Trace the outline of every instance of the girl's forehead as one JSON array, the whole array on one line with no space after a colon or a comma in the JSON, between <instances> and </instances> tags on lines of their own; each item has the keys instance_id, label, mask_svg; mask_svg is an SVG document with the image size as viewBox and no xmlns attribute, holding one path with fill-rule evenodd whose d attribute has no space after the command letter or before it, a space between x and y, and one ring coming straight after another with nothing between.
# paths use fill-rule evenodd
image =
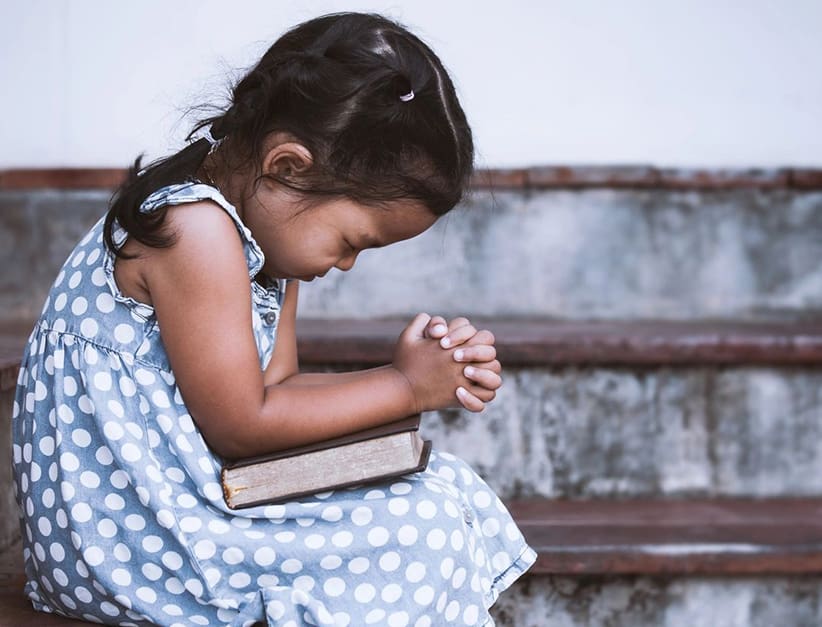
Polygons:
<instances>
[{"instance_id":1,"label":"girl's forehead","mask_svg":"<svg viewBox=\"0 0 822 627\"><path fill-rule=\"evenodd\" d=\"M423 231L433 225L437 218L424 204L416 200L404 200L392 201L379 206L368 205L347 199L328 202L321 213L325 213L325 218L335 222L341 226L349 226L360 229L377 230L387 237L398 237L402 239L412 236Z\"/></svg>"}]
</instances>

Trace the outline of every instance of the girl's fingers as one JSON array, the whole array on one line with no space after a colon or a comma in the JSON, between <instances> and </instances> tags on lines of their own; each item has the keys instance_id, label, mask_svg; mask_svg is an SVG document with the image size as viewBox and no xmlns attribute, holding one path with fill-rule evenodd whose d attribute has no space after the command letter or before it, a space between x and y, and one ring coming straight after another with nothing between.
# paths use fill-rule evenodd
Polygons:
<instances>
[{"instance_id":1,"label":"girl's fingers","mask_svg":"<svg viewBox=\"0 0 822 627\"><path fill-rule=\"evenodd\" d=\"M448 327L445 319L441 316L433 316L426 327L425 336L434 339L440 339L448 333Z\"/></svg>"},{"instance_id":2,"label":"girl's fingers","mask_svg":"<svg viewBox=\"0 0 822 627\"><path fill-rule=\"evenodd\" d=\"M502 384L502 377L497 373L487 369L469 365L464 368L464 374L466 378L485 389L491 391L498 389Z\"/></svg>"},{"instance_id":3,"label":"girl's fingers","mask_svg":"<svg viewBox=\"0 0 822 627\"><path fill-rule=\"evenodd\" d=\"M476 335L476 330L471 323L449 330L448 334L440 340L440 343L443 348L449 349L462 344Z\"/></svg>"},{"instance_id":4,"label":"girl's fingers","mask_svg":"<svg viewBox=\"0 0 822 627\"><path fill-rule=\"evenodd\" d=\"M448 328L449 332L470 324L470 321L465 317L460 316L453 319L448 324Z\"/></svg>"},{"instance_id":5,"label":"girl's fingers","mask_svg":"<svg viewBox=\"0 0 822 627\"><path fill-rule=\"evenodd\" d=\"M481 412L484 408L484 403L478 398L464 387L461 386L456 389L456 396L461 405L466 409L473 412Z\"/></svg>"},{"instance_id":6,"label":"girl's fingers","mask_svg":"<svg viewBox=\"0 0 822 627\"><path fill-rule=\"evenodd\" d=\"M472 344L476 344L495 345L495 338L492 332L486 329L484 329L477 332L474 336L469 343Z\"/></svg>"},{"instance_id":7,"label":"girl's fingers","mask_svg":"<svg viewBox=\"0 0 822 627\"><path fill-rule=\"evenodd\" d=\"M464 345L454 351L454 360L460 362L490 362L496 359L496 350L493 346L485 345Z\"/></svg>"}]
</instances>

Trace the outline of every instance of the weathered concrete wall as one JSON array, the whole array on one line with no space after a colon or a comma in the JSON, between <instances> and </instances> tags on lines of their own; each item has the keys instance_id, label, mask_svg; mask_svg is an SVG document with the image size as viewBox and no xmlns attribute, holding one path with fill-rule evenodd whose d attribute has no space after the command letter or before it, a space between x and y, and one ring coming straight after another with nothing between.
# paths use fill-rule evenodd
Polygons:
<instances>
[{"instance_id":1,"label":"weathered concrete wall","mask_svg":"<svg viewBox=\"0 0 822 627\"><path fill-rule=\"evenodd\" d=\"M524 369L506 370L497 398L481 415L458 410L426 414L420 431L438 447L466 459L502 497L543 496L554 498L596 498L664 495L677 496L735 496L822 495L822 369L722 368L706 367L641 370L596 368Z\"/></svg>"},{"instance_id":2,"label":"weathered concrete wall","mask_svg":"<svg viewBox=\"0 0 822 627\"><path fill-rule=\"evenodd\" d=\"M302 289L301 312L308 317L401 315L423 310L453 313L580 318L622 318L645 317L682 318L805 315L822 311L822 193L747 190L719 192L677 192L657 190L606 190L479 193L417 239L380 250L366 252L349 275L336 272Z\"/></svg>"},{"instance_id":3,"label":"weathered concrete wall","mask_svg":"<svg viewBox=\"0 0 822 627\"><path fill-rule=\"evenodd\" d=\"M500 597L491 611L499 627L814 627L822 624L822 576L807 576L754 578L750 577L623 577L531 577L520 580Z\"/></svg>"},{"instance_id":4,"label":"weathered concrete wall","mask_svg":"<svg viewBox=\"0 0 822 627\"><path fill-rule=\"evenodd\" d=\"M0 552L12 544L19 535L20 529L17 513L17 505L15 500L12 479L11 450L11 417L15 388L5 389L0 389Z\"/></svg>"},{"instance_id":5,"label":"weathered concrete wall","mask_svg":"<svg viewBox=\"0 0 822 627\"><path fill-rule=\"evenodd\" d=\"M609 318L786 317L807 316L822 312L822 252L822 192L746 189L705 192L690 191L589 189L577 191L475 192L474 196L418 238L379 250L363 252L353 273L335 272L304 287L300 312L305 317L351 317L406 316L422 310L452 314ZM4 317L37 315L53 278L74 243L104 211L110 193L102 191L0 192L0 310Z\"/></svg>"},{"instance_id":6,"label":"weathered concrete wall","mask_svg":"<svg viewBox=\"0 0 822 627\"><path fill-rule=\"evenodd\" d=\"M32 192L0 191L0 296L0 320L35 319L39 314L49 289L66 257L83 235L105 212L110 192L94 191L67 192L51 190Z\"/></svg>"}]
</instances>

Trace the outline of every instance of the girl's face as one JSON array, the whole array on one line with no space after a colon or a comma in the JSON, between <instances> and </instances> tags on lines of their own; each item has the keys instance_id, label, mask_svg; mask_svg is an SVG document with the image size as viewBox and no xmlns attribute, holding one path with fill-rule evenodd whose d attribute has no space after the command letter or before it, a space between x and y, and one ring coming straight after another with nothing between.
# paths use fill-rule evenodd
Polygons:
<instances>
[{"instance_id":1,"label":"girl's face","mask_svg":"<svg viewBox=\"0 0 822 627\"><path fill-rule=\"evenodd\" d=\"M327 200L303 210L281 197L277 208L257 206L254 211L246 211L245 221L266 257L263 271L272 278L295 278L307 281L323 276L333 267L347 272L353 266L359 253L367 248L377 248L414 237L433 225L437 217L418 201L410 200L393 201L385 207L375 207L358 203L348 199Z\"/></svg>"}]
</instances>

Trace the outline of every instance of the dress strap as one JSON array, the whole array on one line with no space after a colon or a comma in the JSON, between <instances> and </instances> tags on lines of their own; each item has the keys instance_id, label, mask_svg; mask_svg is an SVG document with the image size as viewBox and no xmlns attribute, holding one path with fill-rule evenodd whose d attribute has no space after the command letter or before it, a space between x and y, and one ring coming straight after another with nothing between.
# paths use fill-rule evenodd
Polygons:
<instances>
[{"instance_id":1,"label":"dress strap","mask_svg":"<svg viewBox=\"0 0 822 627\"><path fill-rule=\"evenodd\" d=\"M196 179L185 182L173 184L160 188L149 195L141 204L138 210L142 213L149 213L164 205L173 205L194 202L207 199L215 202L219 205L231 216L244 243L244 250L249 271L250 278L254 278L262 269L265 259L263 252L247 227L240 218L235 208L216 187L203 183Z\"/></svg>"}]
</instances>

